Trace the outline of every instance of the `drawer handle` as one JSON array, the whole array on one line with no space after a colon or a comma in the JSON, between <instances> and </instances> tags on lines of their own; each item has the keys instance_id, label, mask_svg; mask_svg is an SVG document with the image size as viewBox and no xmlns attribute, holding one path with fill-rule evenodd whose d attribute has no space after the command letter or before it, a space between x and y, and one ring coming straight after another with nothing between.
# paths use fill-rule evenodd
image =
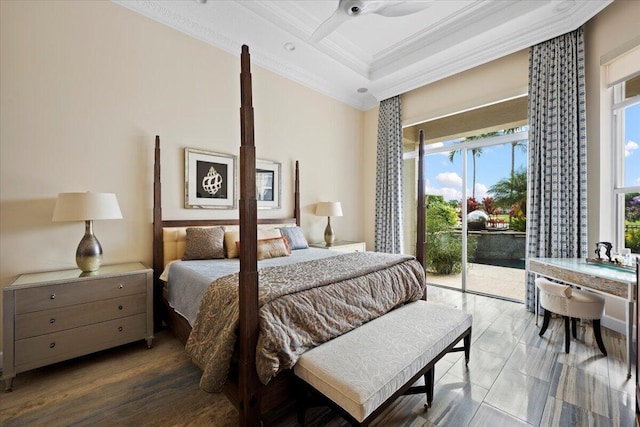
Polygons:
<instances>
[{"instance_id":1,"label":"drawer handle","mask_svg":"<svg viewBox=\"0 0 640 427\"><path fill-rule=\"evenodd\" d=\"M118 308L118 310L123 310L123 306L121 305L119 305Z\"/></svg>"},{"instance_id":2,"label":"drawer handle","mask_svg":"<svg viewBox=\"0 0 640 427\"><path fill-rule=\"evenodd\" d=\"M123 283L122 285L121 283L119 286L119 289L123 289L124 287Z\"/></svg>"},{"instance_id":3,"label":"drawer handle","mask_svg":"<svg viewBox=\"0 0 640 427\"><path fill-rule=\"evenodd\" d=\"M53 300L56 298L56 294L54 293L50 295L50 299Z\"/></svg>"},{"instance_id":4,"label":"drawer handle","mask_svg":"<svg viewBox=\"0 0 640 427\"><path fill-rule=\"evenodd\" d=\"M52 349L55 347L56 343L54 342L53 342L49 344L49 348Z\"/></svg>"},{"instance_id":5,"label":"drawer handle","mask_svg":"<svg viewBox=\"0 0 640 427\"><path fill-rule=\"evenodd\" d=\"M118 326L118 331L122 332L123 331L123 327L121 325L119 328Z\"/></svg>"},{"instance_id":6,"label":"drawer handle","mask_svg":"<svg viewBox=\"0 0 640 427\"><path fill-rule=\"evenodd\" d=\"M50 324L54 324L56 320L55 318L51 318L49 321Z\"/></svg>"}]
</instances>

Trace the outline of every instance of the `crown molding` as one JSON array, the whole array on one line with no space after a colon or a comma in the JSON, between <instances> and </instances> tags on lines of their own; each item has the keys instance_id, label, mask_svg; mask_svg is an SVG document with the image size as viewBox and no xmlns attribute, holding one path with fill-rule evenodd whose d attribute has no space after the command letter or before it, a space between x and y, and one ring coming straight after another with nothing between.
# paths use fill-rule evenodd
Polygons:
<instances>
[{"instance_id":1,"label":"crown molding","mask_svg":"<svg viewBox=\"0 0 640 427\"><path fill-rule=\"evenodd\" d=\"M503 39L498 43L483 42L480 37L474 42L466 43L441 54L440 61L426 60L424 64L415 64L413 73L408 71L402 76L397 75L393 76L394 83L377 86L371 92L380 100L404 93L478 66L574 30L597 14L614 0L599 2L599 7L595 8L582 2L564 1L573 5L563 10L563 13L555 13L544 27L535 24L535 19L524 20L524 24L518 21L509 24L514 28L504 35Z\"/></svg>"}]
</instances>

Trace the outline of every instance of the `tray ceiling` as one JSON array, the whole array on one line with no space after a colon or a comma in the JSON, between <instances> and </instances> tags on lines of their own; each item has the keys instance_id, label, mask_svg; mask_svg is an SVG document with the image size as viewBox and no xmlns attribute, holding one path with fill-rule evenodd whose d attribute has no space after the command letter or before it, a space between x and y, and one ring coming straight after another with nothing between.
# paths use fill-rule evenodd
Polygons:
<instances>
[{"instance_id":1,"label":"tray ceiling","mask_svg":"<svg viewBox=\"0 0 640 427\"><path fill-rule=\"evenodd\" d=\"M113 0L118 4L235 55L239 55L242 44L250 46L253 63L361 110L372 108L380 101L455 74L576 29L614 0L456 0L362 1L364 7L387 7L402 3L419 11L405 16L390 17L371 12L347 18L333 31L317 42L312 39L315 30L332 15L338 6L338 0L239 0L235 1L213 0L145 1Z\"/></svg>"}]
</instances>

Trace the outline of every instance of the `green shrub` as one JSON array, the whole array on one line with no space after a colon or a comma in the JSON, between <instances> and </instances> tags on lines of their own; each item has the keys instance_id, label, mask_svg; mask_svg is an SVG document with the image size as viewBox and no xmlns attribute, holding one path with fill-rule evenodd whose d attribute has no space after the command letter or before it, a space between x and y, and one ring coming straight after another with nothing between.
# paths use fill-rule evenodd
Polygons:
<instances>
[{"instance_id":1,"label":"green shrub","mask_svg":"<svg viewBox=\"0 0 640 427\"><path fill-rule=\"evenodd\" d=\"M524 217L513 217L508 228L514 231L525 232L526 230L526 218Z\"/></svg>"},{"instance_id":2,"label":"green shrub","mask_svg":"<svg viewBox=\"0 0 640 427\"><path fill-rule=\"evenodd\" d=\"M449 204L447 204L441 196L428 196L426 203L426 259L427 269L438 274L457 274L461 272L462 268L462 246L461 233L453 233L453 227L457 225L458 221L456 210ZM471 237L467 241L468 247L468 254L474 254L477 243L476 239Z\"/></svg>"},{"instance_id":3,"label":"green shrub","mask_svg":"<svg viewBox=\"0 0 640 427\"><path fill-rule=\"evenodd\" d=\"M629 229L625 235L625 247L631 249L632 253L636 254L640 253L640 229Z\"/></svg>"},{"instance_id":4,"label":"green shrub","mask_svg":"<svg viewBox=\"0 0 640 427\"><path fill-rule=\"evenodd\" d=\"M462 256L461 258L462 245L460 235L455 236L450 232L441 232L437 233L427 234L426 256L427 266L429 270L439 274L457 274L461 272L462 268Z\"/></svg>"}]
</instances>

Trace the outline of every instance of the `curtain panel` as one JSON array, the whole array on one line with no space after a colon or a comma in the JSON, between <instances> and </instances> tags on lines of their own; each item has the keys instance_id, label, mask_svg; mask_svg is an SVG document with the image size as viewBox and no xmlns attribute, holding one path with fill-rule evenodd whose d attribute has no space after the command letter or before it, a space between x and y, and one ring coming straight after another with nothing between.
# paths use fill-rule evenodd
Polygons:
<instances>
[{"instance_id":1,"label":"curtain panel","mask_svg":"<svg viewBox=\"0 0 640 427\"><path fill-rule=\"evenodd\" d=\"M377 154L376 185L375 238L375 252L401 253L403 247L402 214L403 162L402 129L400 96L396 96L380 102L378 125Z\"/></svg>"},{"instance_id":2,"label":"curtain panel","mask_svg":"<svg viewBox=\"0 0 640 427\"><path fill-rule=\"evenodd\" d=\"M529 125L529 170L527 228L527 257L568 258L585 258L587 253L587 162L584 40L582 27L576 30L530 48L528 121ZM535 293L534 274L527 272L526 291L526 308L532 312L535 308Z\"/></svg>"}]
</instances>

